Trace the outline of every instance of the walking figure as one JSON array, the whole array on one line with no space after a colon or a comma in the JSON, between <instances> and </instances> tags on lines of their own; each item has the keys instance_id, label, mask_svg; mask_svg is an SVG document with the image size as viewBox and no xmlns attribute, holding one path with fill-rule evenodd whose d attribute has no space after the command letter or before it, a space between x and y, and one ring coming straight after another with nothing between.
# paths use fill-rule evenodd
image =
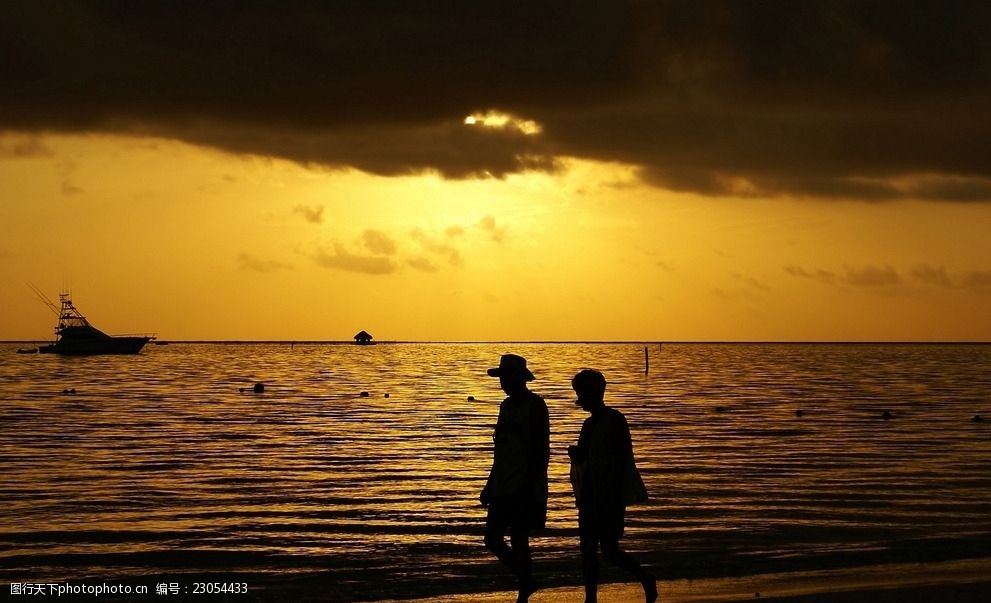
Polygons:
<instances>
[{"instance_id":1,"label":"walking figure","mask_svg":"<svg viewBox=\"0 0 991 603\"><path fill-rule=\"evenodd\" d=\"M627 421L621 412L604 404L606 381L600 372L585 368L573 377L572 386L577 395L577 404L591 415L583 423L577 445L569 446L569 455L572 461L571 479L578 507L579 533L583 580L585 587L585 603L597 602L598 565L597 550L600 546L604 558L635 576L643 586L646 603L655 603L658 595L654 576L642 568L634 557L620 548L619 542L624 530L625 507L630 504L647 501L647 493L634 461L631 437Z\"/></svg>"},{"instance_id":2,"label":"walking figure","mask_svg":"<svg viewBox=\"0 0 991 603\"><path fill-rule=\"evenodd\" d=\"M549 443L549 420L547 406L542 398L528 389L527 383L535 379L522 356L507 354L501 357L499 367L488 370L488 376L499 377L500 385L508 397L501 403L494 435L494 459L488 480L480 495L480 503L488 508L484 541L487 548L516 575L519 583L518 603L523 603L539 588L531 576L530 531L545 527L547 510ZM507 529L510 533L510 547L504 542Z\"/></svg>"}]
</instances>

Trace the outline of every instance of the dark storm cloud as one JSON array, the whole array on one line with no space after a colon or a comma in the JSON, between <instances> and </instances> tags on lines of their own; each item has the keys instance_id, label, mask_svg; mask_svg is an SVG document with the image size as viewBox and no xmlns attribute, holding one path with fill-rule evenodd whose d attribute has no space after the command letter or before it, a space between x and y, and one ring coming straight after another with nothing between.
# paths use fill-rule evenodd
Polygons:
<instances>
[{"instance_id":1,"label":"dark storm cloud","mask_svg":"<svg viewBox=\"0 0 991 603\"><path fill-rule=\"evenodd\" d=\"M567 156L624 162L637 166L646 183L701 194L788 195L822 198L991 201L991 70L991 4L979 1L787 1L563 2L194 2L4 2L0 15L0 128L25 132L115 132L166 136L233 151L283 157L306 164L354 167L385 176L433 170L452 178L559 169L555 158ZM495 110L538 122L541 132L463 124L465 115Z\"/></svg>"}]
</instances>

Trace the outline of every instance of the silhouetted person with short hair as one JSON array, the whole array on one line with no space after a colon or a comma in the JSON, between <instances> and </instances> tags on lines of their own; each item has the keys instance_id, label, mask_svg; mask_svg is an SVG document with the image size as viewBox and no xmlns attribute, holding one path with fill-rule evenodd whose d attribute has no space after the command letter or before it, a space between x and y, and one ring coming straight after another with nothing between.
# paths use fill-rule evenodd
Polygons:
<instances>
[{"instance_id":1,"label":"silhouetted person with short hair","mask_svg":"<svg viewBox=\"0 0 991 603\"><path fill-rule=\"evenodd\" d=\"M631 436L627 422L622 413L603 404L606 381L600 372L585 368L572 379L572 386L578 397L577 404L591 414L583 423L577 446L568 446L573 465L572 477L579 513L579 532L583 579L585 586L585 603L596 603L599 568L596 550L600 547L604 558L632 574L642 583L647 603L658 600L655 577L643 569L633 556L622 550L618 545L624 530L625 507L630 504L647 500L647 493L634 461Z\"/></svg>"},{"instance_id":2,"label":"silhouetted person with short hair","mask_svg":"<svg viewBox=\"0 0 991 603\"><path fill-rule=\"evenodd\" d=\"M549 418L546 404L542 398L528 389L527 382L535 379L524 358L511 354L501 356L499 367L488 370L488 375L499 378L501 387L508 396L501 404L494 434L494 460L487 483L480 495L480 503L488 508L484 540L486 547L514 572L519 582L518 603L524 603L538 588L531 575L531 556L529 546L529 534L531 530L545 527L547 510L549 443ZM509 529L511 548L506 544L504 536Z\"/></svg>"}]
</instances>

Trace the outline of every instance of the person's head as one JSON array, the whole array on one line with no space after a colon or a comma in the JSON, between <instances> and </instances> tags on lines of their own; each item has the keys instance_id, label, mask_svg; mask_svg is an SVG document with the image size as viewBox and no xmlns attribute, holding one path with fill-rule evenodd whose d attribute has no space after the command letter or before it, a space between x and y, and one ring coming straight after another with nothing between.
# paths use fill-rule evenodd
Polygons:
<instances>
[{"instance_id":1,"label":"person's head","mask_svg":"<svg viewBox=\"0 0 991 603\"><path fill-rule=\"evenodd\" d=\"M514 354L504 354L500 359L499 367L490 369L486 372L489 376L498 377L500 381L500 385L505 392L509 395L522 392L527 390L526 383L535 379L531 371L527 368L525 358Z\"/></svg>"},{"instance_id":2,"label":"person's head","mask_svg":"<svg viewBox=\"0 0 991 603\"><path fill-rule=\"evenodd\" d=\"M594 409L603 406L604 402L604 394L606 387L606 381L601 372L593 369L583 369L576 374L572 380L572 386L577 395L578 399L576 403L585 410L590 412Z\"/></svg>"}]
</instances>

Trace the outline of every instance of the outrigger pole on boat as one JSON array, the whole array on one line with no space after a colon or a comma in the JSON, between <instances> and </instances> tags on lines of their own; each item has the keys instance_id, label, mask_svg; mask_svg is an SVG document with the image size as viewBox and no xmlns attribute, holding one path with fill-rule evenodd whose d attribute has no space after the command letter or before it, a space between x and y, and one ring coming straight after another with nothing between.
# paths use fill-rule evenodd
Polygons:
<instances>
[{"instance_id":1,"label":"outrigger pole on boat","mask_svg":"<svg viewBox=\"0 0 991 603\"><path fill-rule=\"evenodd\" d=\"M56 316L60 316L60 310L58 306L44 295L44 293L37 286L30 282L26 282L27 286L35 293L37 299L46 305Z\"/></svg>"}]
</instances>

